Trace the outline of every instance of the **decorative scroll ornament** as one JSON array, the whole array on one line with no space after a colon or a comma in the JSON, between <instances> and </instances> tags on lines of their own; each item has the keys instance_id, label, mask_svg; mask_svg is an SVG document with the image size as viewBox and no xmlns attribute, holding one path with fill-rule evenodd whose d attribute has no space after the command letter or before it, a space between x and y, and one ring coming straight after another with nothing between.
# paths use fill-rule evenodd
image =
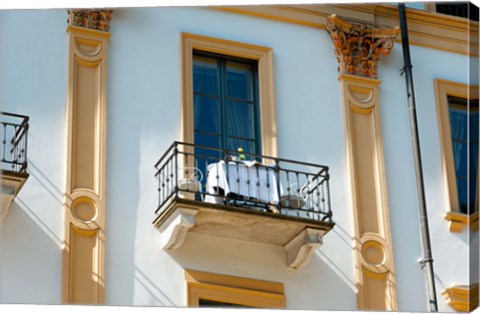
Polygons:
<instances>
[{"instance_id":1,"label":"decorative scroll ornament","mask_svg":"<svg viewBox=\"0 0 480 314\"><path fill-rule=\"evenodd\" d=\"M356 75L365 77L376 78L377 74L376 67L379 55L388 55L393 47L395 39L399 32L399 28L387 28L381 29L368 26L364 24L351 24L342 20L334 14L328 17L326 28L332 37L340 73Z\"/></svg>"},{"instance_id":2,"label":"decorative scroll ornament","mask_svg":"<svg viewBox=\"0 0 480 314\"><path fill-rule=\"evenodd\" d=\"M103 31L107 32L109 31L111 16L113 10L107 9L72 9L68 11L68 21L67 21L70 25L83 27L91 29Z\"/></svg>"}]
</instances>

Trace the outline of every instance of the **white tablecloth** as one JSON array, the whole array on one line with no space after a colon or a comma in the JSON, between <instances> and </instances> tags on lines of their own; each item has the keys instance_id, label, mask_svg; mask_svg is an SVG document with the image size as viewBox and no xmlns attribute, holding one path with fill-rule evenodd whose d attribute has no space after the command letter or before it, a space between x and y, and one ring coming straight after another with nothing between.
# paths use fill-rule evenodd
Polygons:
<instances>
[{"instance_id":1,"label":"white tablecloth","mask_svg":"<svg viewBox=\"0 0 480 314\"><path fill-rule=\"evenodd\" d=\"M264 203L278 204L279 198L277 187L277 175L273 167L259 165L254 161L228 162L228 166L223 160L216 163L211 164L207 166L207 177L206 186L208 194L219 194L219 188L223 189L225 197L233 193L252 200L257 200ZM223 197L219 197L207 195L204 201L212 203L222 203Z\"/></svg>"}]
</instances>

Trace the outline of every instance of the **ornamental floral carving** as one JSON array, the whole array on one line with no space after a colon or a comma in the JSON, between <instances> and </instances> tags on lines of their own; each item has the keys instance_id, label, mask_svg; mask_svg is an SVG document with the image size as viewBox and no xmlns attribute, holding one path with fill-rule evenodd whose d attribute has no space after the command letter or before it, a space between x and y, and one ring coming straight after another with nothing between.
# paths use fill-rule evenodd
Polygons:
<instances>
[{"instance_id":1,"label":"ornamental floral carving","mask_svg":"<svg viewBox=\"0 0 480 314\"><path fill-rule=\"evenodd\" d=\"M327 23L326 28L332 38L339 67L338 69L340 73L355 75L372 78L377 78L377 61L380 55L388 56L393 47L394 41L399 32L399 28L376 28L362 24L352 24L344 21L335 15L327 16Z\"/></svg>"},{"instance_id":2,"label":"ornamental floral carving","mask_svg":"<svg viewBox=\"0 0 480 314\"><path fill-rule=\"evenodd\" d=\"M68 22L70 25L83 27L96 30L105 31L105 32L109 31L111 16L113 10L107 9L73 9L68 11L68 16L69 14Z\"/></svg>"}]
</instances>

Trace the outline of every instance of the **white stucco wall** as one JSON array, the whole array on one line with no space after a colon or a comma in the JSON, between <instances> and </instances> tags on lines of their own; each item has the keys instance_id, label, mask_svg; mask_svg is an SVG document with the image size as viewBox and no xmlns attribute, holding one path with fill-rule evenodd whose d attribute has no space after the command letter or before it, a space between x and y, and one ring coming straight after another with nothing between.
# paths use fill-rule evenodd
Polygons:
<instances>
[{"instance_id":1,"label":"white stucco wall","mask_svg":"<svg viewBox=\"0 0 480 314\"><path fill-rule=\"evenodd\" d=\"M329 298L332 307L318 307L334 309L338 301L343 309L354 308L354 279L352 257L350 248L352 232L350 199L346 176L343 125L335 58L328 35L325 31L199 8L163 8L159 10L151 9L118 10L112 23L109 105L124 108L140 107L142 111L131 110L128 117L119 111L113 118L110 110L109 132L123 140L109 140L110 156L119 154L123 151L137 151L138 155L125 155L110 160L111 176L123 178L110 185L111 191L125 191L123 199L111 194L109 209L117 211L123 209L128 218L137 219L137 225L127 227L124 223L113 223L109 233L111 239L126 231L129 238L126 242L135 244L135 256L108 266L111 271L130 269L120 277L110 277L110 286L135 281L138 287L142 286L140 276L153 278L159 266L177 269L177 278L182 279L181 269L176 262L165 256L163 264L152 257L152 250L158 249L153 243L154 231L143 229L151 220L151 211L155 208L152 165L173 140L179 139L180 75L179 46L180 32L187 32L273 47L275 59L275 78L279 155L283 157L321 163L330 165L332 205L336 227L325 239L325 244L317 253L345 285L348 297ZM401 47L398 43L392 54L379 62L379 77L382 81L380 100L392 228L399 309L403 311L427 310L424 277L417 260L422 254L420 241L415 181L404 78L399 75L403 62ZM427 199L430 216L435 266L439 293L454 280L467 281L467 267L457 267L468 259L468 248L465 235L458 236L447 232L444 219L445 199L439 178L441 173L438 136L433 89L433 78L440 78L466 82L467 60L464 56L412 46L420 135L424 165ZM132 299L133 304L142 304L149 299L145 294L157 295L159 304L183 304L185 297L167 284L152 281L150 292L144 287L143 292L123 290L110 291L107 298L112 304ZM301 281L306 286L313 285L324 290L329 284L312 278ZM129 169L120 174L112 170L139 161L139 172ZM220 273L248 276L248 272L225 266ZM122 241L109 245L110 256L116 256L124 246ZM308 308L312 301L299 295L297 299L300 307ZM284 281L287 288L297 284L297 278L287 276ZM266 268L261 278L268 280L275 272ZM453 261L444 245L459 252ZM207 258L206 249L198 249L199 259ZM450 310L439 295L442 310ZM128 193L140 196L138 200L127 198ZM218 264L226 257L222 254L217 254ZM138 54L138 58L130 63L132 53ZM122 220L126 219L109 215L110 219ZM213 265L217 264L213 257L207 256ZM256 267L249 266L249 271L254 274ZM167 297L164 290L174 293ZM191 269L202 264L190 264ZM276 271L274 278L282 278ZM165 254L159 251L159 259ZM136 210L124 205L131 204ZM296 303L289 303L294 309Z\"/></svg>"},{"instance_id":2,"label":"white stucco wall","mask_svg":"<svg viewBox=\"0 0 480 314\"><path fill-rule=\"evenodd\" d=\"M356 308L351 245L351 230L344 168L345 158L341 107L338 101L339 87L336 77L336 63L329 41L328 34L324 31L200 8L118 9L112 22L112 37L110 42L108 111L108 205L107 288L106 298L108 304L130 304L185 305L183 267L239 276L285 282L288 306L294 308L307 308L352 309ZM270 47L274 48L275 76L279 156L330 165L332 178L332 195L342 195L331 199L337 227L325 237L325 243L307 269L296 272L286 269L282 249L257 244L237 246L232 240L218 240L214 242L223 248L217 251L211 241L203 242L196 238L188 238L184 248L178 253L184 266L160 249L157 238L159 234L151 225L157 199L153 166L166 148L175 140L179 140L180 104L180 35L182 31ZM196 243L197 250L191 252L189 243ZM333 285L341 289L342 293L334 293ZM335 92L325 94L321 87ZM233 264L230 254L238 260ZM295 121L304 120L302 127ZM174 279L166 280L167 275Z\"/></svg>"},{"instance_id":3,"label":"white stucco wall","mask_svg":"<svg viewBox=\"0 0 480 314\"><path fill-rule=\"evenodd\" d=\"M0 11L0 106L2 111L28 115L30 119L30 127L28 133L28 171L30 176L10 208L8 215L2 224L0 250L0 303L30 303L43 304L60 303L61 265L61 241L65 168L65 106L66 84L66 14L64 10L16 10L14 11Z\"/></svg>"},{"instance_id":4,"label":"white stucco wall","mask_svg":"<svg viewBox=\"0 0 480 314\"><path fill-rule=\"evenodd\" d=\"M448 232L448 222L443 218L449 207L442 172L439 135L434 90L434 79L442 79L463 83L478 84L478 81L469 82L468 67L469 60L467 56L414 46L410 46L414 79L419 138L421 150L427 209L438 303L440 311L452 311L440 293L452 285L465 284L469 283L469 248L466 227L462 234ZM383 80L382 87L386 89L382 96L382 122L385 150L395 258L397 277L410 276L407 278L418 281L424 277L419 268L418 259L423 255L420 243L420 235L414 166L409 122L408 102L406 97L405 78L399 74L403 64L401 46L397 45L396 49L379 70L379 77ZM399 298L405 301L405 310L416 309L410 301L413 297L417 303L424 299L424 292L411 293L421 287L417 284L413 285L406 281L400 281Z\"/></svg>"},{"instance_id":5,"label":"white stucco wall","mask_svg":"<svg viewBox=\"0 0 480 314\"><path fill-rule=\"evenodd\" d=\"M112 305L186 306L184 272L185 268L285 283L288 308L305 309L356 310L356 303L352 239L353 230L350 186L347 178L343 118L336 60L328 33L323 30L201 8L171 8L116 9L112 16L108 68L107 122L106 303ZM158 199L153 165L173 141L180 139L180 35L182 31L259 45L273 48L279 157L329 165L331 201L336 226L324 239L324 244L315 254L306 269L295 271L286 268L283 249L277 247L232 240L188 235L183 247L178 252L168 253L160 248L160 232L151 225ZM66 10L0 11L0 104L3 110L30 115L29 148L29 178L2 225L0 276L0 303L60 303L61 262L60 249L65 171L65 108L67 51ZM399 75L403 63L401 45L397 43L390 56L381 58L379 62L381 121L394 252L399 311L423 311L427 309L423 275L418 263L421 251L413 159L404 77ZM420 136L438 297L441 311L449 311L439 293L452 284L468 283L468 242L466 233L454 234L447 231L447 223L443 218L447 204L441 176L440 148L432 80L438 78L467 83L467 57L460 55L411 46ZM472 242L478 246L478 233Z\"/></svg>"}]
</instances>

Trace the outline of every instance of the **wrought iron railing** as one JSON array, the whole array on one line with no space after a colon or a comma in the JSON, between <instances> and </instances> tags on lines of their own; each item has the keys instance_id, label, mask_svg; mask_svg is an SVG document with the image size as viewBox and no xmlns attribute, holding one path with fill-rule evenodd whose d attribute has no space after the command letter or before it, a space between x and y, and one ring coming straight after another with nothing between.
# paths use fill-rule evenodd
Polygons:
<instances>
[{"instance_id":1,"label":"wrought iron railing","mask_svg":"<svg viewBox=\"0 0 480 314\"><path fill-rule=\"evenodd\" d=\"M330 204L328 167L316 164L260 155L256 155L178 142L174 142L155 165L158 185L158 206L155 212L157 214L168 206L173 200L184 199L200 202L209 203L213 206L228 206L232 209L243 208L319 221L332 222L332 213Z\"/></svg>"},{"instance_id":2,"label":"wrought iron railing","mask_svg":"<svg viewBox=\"0 0 480 314\"><path fill-rule=\"evenodd\" d=\"M2 134L1 133L2 141L2 149L1 170L9 170L17 172L26 172L27 166L27 142L28 136L27 136L29 125L29 117L23 115L1 112L1 116Z\"/></svg>"},{"instance_id":3,"label":"wrought iron railing","mask_svg":"<svg viewBox=\"0 0 480 314\"><path fill-rule=\"evenodd\" d=\"M473 4L469 2L461 2L457 3L451 2L446 2L444 3L436 3L436 12L439 13L465 18L467 18L473 21L478 21L479 17L479 9Z\"/></svg>"}]
</instances>

